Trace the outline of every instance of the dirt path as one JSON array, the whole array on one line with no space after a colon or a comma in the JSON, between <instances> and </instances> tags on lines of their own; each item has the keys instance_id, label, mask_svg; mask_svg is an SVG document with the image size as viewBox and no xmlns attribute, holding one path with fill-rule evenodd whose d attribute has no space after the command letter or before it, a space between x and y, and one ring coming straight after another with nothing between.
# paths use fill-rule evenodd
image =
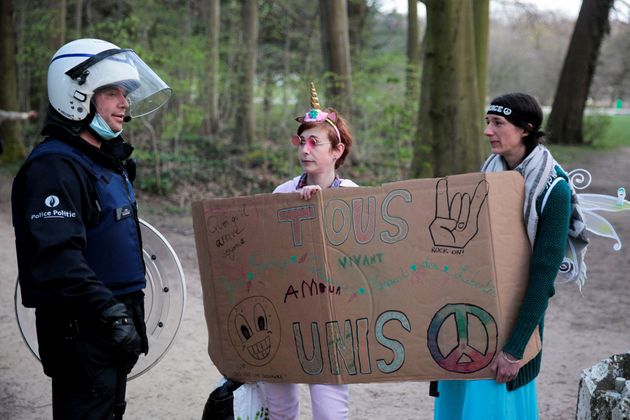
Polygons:
<instances>
[{"instance_id":1,"label":"dirt path","mask_svg":"<svg viewBox=\"0 0 630 420\"><path fill-rule=\"evenodd\" d=\"M613 215L605 214L616 229L624 245L622 252L613 252L611 240L593 237L587 261L589 268L589 279L582 297L574 286L558 288L546 315L543 366L537 381L541 419L574 419L578 383L581 370L612 354L630 351L630 317L626 314L630 304L630 291L626 273L630 268L630 213ZM143 218L158 228L168 239L181 260L187 279L187 306L183 323L175 343L163 360L152 370L129 383L127 419L200 419L206 397L220 376L206 354L207 337L191 219L187 217L168 217L143 214ZM0 248L0 285L4 291L0 297L0 419L27 420L51 418L50 380L44 376L38 361L30 354L20 335L15 319L13 300L17 273L9 204L10 180L3 176L0 180L0 237L5 245ZM351 419L431 419L433 402L428 396L427 383L403 382L394 383L350 385ZM587 192L614 195L619 185L630 189L630 147L612 152L592 153L564 166L569 170L579 167L589 169L594 179ZM302 419L310 418L308 398L303 398Z\"/></svg>"}]
</instances>

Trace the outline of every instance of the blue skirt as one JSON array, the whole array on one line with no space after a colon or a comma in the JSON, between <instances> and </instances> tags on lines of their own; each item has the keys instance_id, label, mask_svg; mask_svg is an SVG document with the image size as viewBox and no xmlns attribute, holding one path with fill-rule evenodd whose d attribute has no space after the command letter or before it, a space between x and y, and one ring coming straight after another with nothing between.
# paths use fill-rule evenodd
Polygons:
<instances>
[{"instance_id":1,"label":"blue skirt","mask_svg":"<svg viewBox=\"0 0 630 420\"><path fill-rule=\"evenodd\" d=\"M434 413L434 420L538 420L538 412L535 380L513 391L508 391L505 384L500 384L493 380L455 380L453 381L438 381L438 387L439 397L435 398Z\"/></svg>"}]
</instances>

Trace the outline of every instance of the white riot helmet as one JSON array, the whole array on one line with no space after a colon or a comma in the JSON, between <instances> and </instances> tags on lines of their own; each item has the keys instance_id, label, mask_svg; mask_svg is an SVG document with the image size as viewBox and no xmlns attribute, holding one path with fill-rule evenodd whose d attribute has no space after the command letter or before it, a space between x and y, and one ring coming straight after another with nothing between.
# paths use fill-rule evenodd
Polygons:
<instances>
[{"instance_id":1,"label":"white riot helmet","mask_svg":"<svg viewBox=\"0 0 630 420\"><path fill-rule=\"evenodd\" d=\"M55 110L68 119L75 121L82 121L90 114L90 100L97 89L108 86L120 86L126 90L129 104L128 112L130 117L138 117L149 114L164 105L170 97L172 90L165 82L130 49L122 49L111 43L96 39L80 39L65 44L54 55L48 68L48 90L49 102Z\"/></svg>"}]
</instances>

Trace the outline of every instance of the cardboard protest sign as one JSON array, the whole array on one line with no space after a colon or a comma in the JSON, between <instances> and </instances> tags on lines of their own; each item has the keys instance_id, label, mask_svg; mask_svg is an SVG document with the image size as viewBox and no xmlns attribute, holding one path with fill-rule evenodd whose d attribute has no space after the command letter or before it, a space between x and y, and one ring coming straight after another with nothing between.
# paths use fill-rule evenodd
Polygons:
<instances>
[{"instance_id":1,"label":"cardboard protest sign","mask_svg":"<svg viewBox=\"0 0 630 420\"><path fill-rule=\"evenodd\" d=\"M322 383L346 383L417 380L491 378L490 363L503 345L514 322L527 282L530 247L522 221L524 187L521 175L510 171L498 173L479 173L390 183L376 188L346 188L321 190L309 201L300 200L298 193L261 195L226 199L210 199L193 203L193 219L209 337L208 352L214 364L225 376L243 381ZM528 345L527 358L533 357L541 349L537 332Z\"/></svg>"}]
</instances>

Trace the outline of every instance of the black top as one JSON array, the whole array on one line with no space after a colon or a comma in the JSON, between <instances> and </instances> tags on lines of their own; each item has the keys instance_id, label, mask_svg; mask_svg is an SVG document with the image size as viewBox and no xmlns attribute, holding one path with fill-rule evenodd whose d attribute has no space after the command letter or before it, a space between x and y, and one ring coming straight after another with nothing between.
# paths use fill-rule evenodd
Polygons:
<instances>
[{"instance_id":1,"label":"black top","mask_svg":"<svg viewBox=\"0 0 630 420\"><path fill-rule=\"evenodd\" d=\"M35 158L25 163L14 179L11 199L13 223L15 231L19 273L24 305L28 307L63 305L63 309L74 314L97 316L114 301L112 292L97 278L94 272L88 265L83 252L86 247L86 231L98 221L100 206L91 174L77 161L68 156L53 154ZM109 153L93 146L77 136L72 136L66 131L53 129L49 133L82 152L96 163L121 174L124 170L122 160L130 155L133 148L119 139L104 147ZM50 200L61 203L58 208L63 208L71 217L44 219L41 212L50 210Z\"/></svg>"}]
</instances>

